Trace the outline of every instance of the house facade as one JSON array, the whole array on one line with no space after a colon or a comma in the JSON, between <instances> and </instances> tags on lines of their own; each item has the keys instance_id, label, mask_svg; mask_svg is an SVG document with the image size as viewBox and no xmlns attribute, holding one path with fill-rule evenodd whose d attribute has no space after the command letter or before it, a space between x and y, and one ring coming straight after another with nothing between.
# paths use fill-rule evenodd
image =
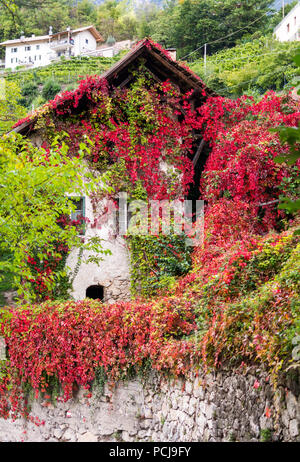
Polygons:
<instances>
[{"instance_id":1,"label":"house facade","mask_svg":"<svg viewBox=\"0 0 300 462\"><path fill-rule=\"evenodd\" d=\"M5 69L15 69L20 66L28 68L38 67L47 65L54 61L58 60L62 56L68 57L77 56L94 52L97 48L98 44L102 43L103 39L96 29L92 26L88 26L81 28L72 30L71 28L61 32L53 33L51 26L48 35L40 36L33 35L29 37L22 36L18 39L14 40L10 40L0 43L1 46L5 47Z\"/></svg>"},{"instance_id":2,"label":"house facade","mask_svg":"<svg viewBox=\"0 0 300 462\"><path fill-rule=\"evenodd\" d=\"M300 41L300 1L283 19L274 30L274 34L277 40L282 42L289 41Z\"/></svg>"},{"instance_id":3,"label":"house facade","mask_svg":"<svg viewBox=\"0 0 300 462\"><path fill-rule=\"evenodd\" d=\"M106 302L110 303L120 300L126 300L130 298L130 256L126 241L121 233L116 232L116 214L113 210L107 217L100 226L86 226L85 237L101 237L103 249L110 251L98 265L94 263L87 263L88 253L80 256L78 249L73 249L68 256L67 265L70 269L73 290L72 295L76 301L86 298L99 298ZM132 50L122 59L99 77L99 81L105 81L113 96L116 89L129 88L136 78L137 69L140 69L141 63L157 82L169 81L183 94L189 93L191 103L194 108L200 107L205 101L207 97L213 94L195 74L187 68L176 61L161 48L156 46L152 41L145 39ZM87 223L95 223L104 210L110 210L107 197L95 205L92 197L80 197L77 202L78 206L74 217L81 215L87 219ZM41 146L45 140L39 124L35 125L39 118L33 114L13 130L28 138L37 146ZM203 148L204 144L201 135L195 131L192 162L199 175L199 170L204 164L203 158L204 154ZM76 114L83 113L90 103L82 91L76 95ZM55 107L62 111L67 102L61 94L55 101ZM195 182L199 192L199 185Z\"/></svg>"},{"instance_id":4,"label":"house facade","mask_svg":"<svg viewBox=\"0 0 300 462\"><path fill-rule=\"evenodd\" d=\"M125 50L130 50L134 43L130 40L124 40L119 42L111 43L107 42L99 47L98 48L96 52L97 56L108 57L108 58L116 56L120 51ZM94 52L93 55L95 54Z\"/></svg>"}]
</instances>

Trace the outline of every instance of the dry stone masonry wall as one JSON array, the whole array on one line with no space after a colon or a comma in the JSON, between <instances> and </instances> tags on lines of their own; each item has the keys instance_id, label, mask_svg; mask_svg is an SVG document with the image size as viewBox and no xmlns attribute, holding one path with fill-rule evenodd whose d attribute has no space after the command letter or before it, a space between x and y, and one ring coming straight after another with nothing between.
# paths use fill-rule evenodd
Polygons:
<instances>
[{"instance_id":1,"label":"dry stone masonry wall","mask_svg":"<svg viewBox=\"0 0 300 462\"><path fill-rule=\"evenodd\" d=\"M31 414L46 422L38 427L31 422L20 419L14 422L0 419L0 441L42 441L91 442L102 441L150 442L255 441L300 441L299 423L300 419L300 372L292 372L289 377L279 383L275 395L269 380L268 373L259 370L251 369L247 373L224 371L183 380L170 381L158 375L149 376L144 384L138 379L120 383L112 391L106 384L102 393L96 390L88 401L84 396L84 391L80 390L72 400L67 402L58 402L55 406L41 401L33 402Z\"/></svg>"},{"instance_id":2,"label":"dry stone masonry wall","mask_svg":"<svg viewBox=\"0 0 300 462\"><path fill-rule=\"evenodd\" d=\"M125 301L129 301L131 297L130 294L130 280L121 276L117 276L113 281L111 280L107 281L105 287L105 293L104 291L105 296L104 301L108 303L114 303L120 301L120 300Z\"/></svg>"}]
</instances>

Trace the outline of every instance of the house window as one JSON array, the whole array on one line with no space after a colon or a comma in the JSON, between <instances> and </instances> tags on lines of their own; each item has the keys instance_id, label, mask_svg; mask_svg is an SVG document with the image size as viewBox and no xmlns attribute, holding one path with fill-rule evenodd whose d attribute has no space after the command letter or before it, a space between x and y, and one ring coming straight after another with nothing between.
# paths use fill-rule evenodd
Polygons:
<instances>
[{"instance_id":1,"label":"house window","mask_svg":"<svg viewBox=\"0 0 300 462\"><path fill-rule=\"evenodd\" d=\"M85 39L85 43L88 44L89 43L88 39Z\"/></svg>"},{"instance_id":2,"label":"house window","mask_svg":"<svg viewBox=\"0 0 300 462\"><path fill-rule=\"evenodd\" d=\"M39 55L39 60L41 60L41 55Z\"/></svg>"},{"instance_id":3,"label":"house window","mask_svg":"<svg viewBox=\"0 0 300 462\"><path fill-rule=\"evenodd\" d=\"M40 45L36 45L36 49L39 50L40 49Z\"/></svg>"},{"instance_id":4,"label":"house window","mask_svg":"<svg viewBox=\"0 0 300 462\"><path fill-rule=\"evenodd\" d=\"M75 212L74 210L71 214L71 219L72 221L76 221L80 219L85 217L85 198L83 197L79 198L71 198L71 199L75 206Z\"/></svg>"},{"instance_id":5,"label":"house window","mask_svg":"<svg viewBox=\"0 0 300 462\"><path fill-rule=\"evenodd\" d=\"M79 235L84 235L85 233L85 198L83 197L78 197L72 198L71 196L71 200L75 206L75 210L71 212L71 213L70 217L73 222L78 222L78 224L76 225L78 232Z\"/></svg>"},{"instance_id":6,"label":"house window","mask_svg":"<svg viewBox=\"0 0 300 462\"><path fill-rule=\"evenodd\" d=\"M93 286L89 286L86 290L86 298L97 300L103 300L104 296L104 287L100 285L91 285Z\"/></svg>"},{"instance_id":7,"label":"house window","mask_svg":"<svg viewBox=\"0 0 300 462\"><path fill-rule=\"evenodd\" d=\"M297 23L297 17L295 15L294 20L294 25L298 24Z\"/></svg>"},{"instance_id":8,"label":"house window","mask_svg":"<svg viewBox=\"0 0 300 462\"><path fill-rule=\"evenodd\" d=\"M127 233L130 223L131 217L132 219L133 214L130 209L130 203L122 198L117 198L116 200L115 221L115 227L116 235L122 235Z\"/></svg>"},{"instance_id":9,"label":"house window","mask_svg":"<svg viewBox=\"0 0 300 462\"><path fill-rule=\"evenodd\" d=\"M287 24L287 31L289 34L290 30L290 24Z\"/></svg>"},{"instance_id":10,"label":"house window","mask_svg":"<svg viewBox=\"0 0 300 462\"><path fill-rule=\"evenodd\" d=\"M11 51L12 53L16 53L18 49L19 48L12 48Z\"/></svg>"},{"instance_id":11,"label":"house window","mask_svg":"<svg viewBox=\"0 0 300 462\"><path fill-rule=\"evenodd\" d=\"M31 46L25 46L25 51L30 51L31 50Z\"/></svg>"}]
</instances>

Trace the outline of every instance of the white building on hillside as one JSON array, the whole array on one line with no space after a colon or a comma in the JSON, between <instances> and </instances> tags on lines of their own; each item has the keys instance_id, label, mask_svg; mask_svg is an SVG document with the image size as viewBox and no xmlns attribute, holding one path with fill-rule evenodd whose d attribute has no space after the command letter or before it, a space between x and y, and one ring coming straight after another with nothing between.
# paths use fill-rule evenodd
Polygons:
<instances>
[{"instance_id":1,"label":"white building on hillside","mask_svg":"<svg viewBox=\"0 0 300 462\"><path fill-rule=\"evenodd\" d=\"M132 40L127 40L116 42L113 38L113 42L108 39L106 43L97 48L97 56L108 57L113 57L117 55L121 50L125 50L125 49L129 50L131 49L134 42L130 41Z\"/></svg>"},{"instance_id":2,"label":"white building on hillside","mask_svg":"<svg viewBox=\"0 0 300 462\"><path fill-rule=\"evenodd\" d=\"M282 42L287 41L300 41L300 1L283 19L274 30L274 33L277 39Z\"/></svg>"},{"instance_id":3,"label":"white building on hillside","mask_svg":"<svg viewBox=\"0 0 300 462\"><path fill-rule=\"evenodd\" d=\"M99 43L104 41L94 26L88 26L72 30L68 27L65 31L53 34L51 26L48 35L27 37L22 36L18 39L10 40L0 43L0 45L5 46L5 69L9 68L14 69L19 66L32 67L38 67L47 65L63 56L67 57L78 56L95 52Z\"/></svg>"}]
</instances>

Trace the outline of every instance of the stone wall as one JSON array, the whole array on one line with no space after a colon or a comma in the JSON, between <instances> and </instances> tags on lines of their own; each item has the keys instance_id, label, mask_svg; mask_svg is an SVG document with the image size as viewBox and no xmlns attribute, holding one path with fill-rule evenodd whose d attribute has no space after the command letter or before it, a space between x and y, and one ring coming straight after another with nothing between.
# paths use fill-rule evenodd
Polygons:
<instances>
[{"instance_id":1,"label":"stone wall","mask_svg":"<svg viewBox=\"0 0 300 462\"><path fill-rule=\"evenodd\" d=\"M103 394L96 390L88 401L84 396L84 391L80 390L71 401L54 405L39 401L33 403L31 413L46 423L39 426L21 419L14 422L0 419L0 441L67 441L74 442L117 441L136 442L140 441L161 442L244 441L300 441L300 375L298 371L279 383L275 396L266 372L251 368L247 373L224 371L186 380L169 381L157 375L149 376L145 384L139 379L120 384L112 391L106 385Z\"/></svg>"},{"instance_id":2,"label":"stone wall","mask_svg":"<svg viewBox=\"0 0 300 462\"><path fill-rule=\"evenodd\" d=\"M104 290L104 302L109 303L114 303L121 300L124 301L128 301L131 299L130 290L130 282L129 278L124 278L124 276L116 276L113 280L109 279L110 280L105 280L103 284L105 289Z\"/></svg>"}]
</instances>

